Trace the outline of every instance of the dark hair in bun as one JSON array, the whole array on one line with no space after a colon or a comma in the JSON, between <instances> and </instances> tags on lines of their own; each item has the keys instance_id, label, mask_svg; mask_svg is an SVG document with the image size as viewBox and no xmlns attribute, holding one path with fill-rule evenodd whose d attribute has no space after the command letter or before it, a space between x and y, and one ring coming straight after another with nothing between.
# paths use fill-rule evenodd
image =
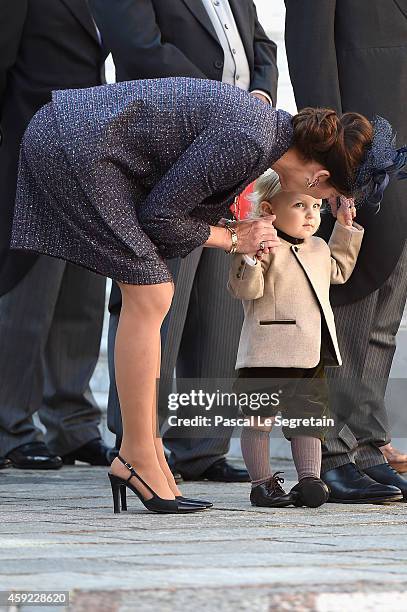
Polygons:
<instances>
[{"instance_id":1,"label":"dark hair in bun","mask_svg":"<svg viewBox=\"0 0 407 612\"><path fill-rule=\"evenodd\" d=\"M351 196L353 191L357 171L372 143L373 137L373 127L369 120L360 114L351 112L345 113L339 117L334 110L321 108L305 108L292 118L293 130L293 144L305 160L315 160L330 172L330 183L342 195Z\"/></svg>"}]
</instances>

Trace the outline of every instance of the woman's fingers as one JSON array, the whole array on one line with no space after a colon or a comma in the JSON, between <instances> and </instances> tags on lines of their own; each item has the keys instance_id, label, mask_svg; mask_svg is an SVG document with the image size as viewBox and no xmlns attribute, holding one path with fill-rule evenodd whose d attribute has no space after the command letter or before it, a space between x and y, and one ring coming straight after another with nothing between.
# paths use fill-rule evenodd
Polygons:
<instances>
[{"instance_id":1,"label":"woman's fingers","mask_svg":"<svg viewBox=\"0 0 407 612\"><path fill-rule=\"evenodd\" d=\"M237 224L236 229L238 236L238 251L241 253L259 252L268 253L279 245L279 241L277 237L277 233L273 225L274 215L270 215L259 219L245 221Z\"/></svg>"},{"instance_id":2,"label":"woman's fingers","mask_svg":"<svg viewBox=\"0 0 407 612\"><path fill-rule=\"evenodd\" d=\"M336 218L337 217L338 205L338 198L337 196L333 196L327 199L330 206L332 215Z\"/></svg>"}]
</instances>

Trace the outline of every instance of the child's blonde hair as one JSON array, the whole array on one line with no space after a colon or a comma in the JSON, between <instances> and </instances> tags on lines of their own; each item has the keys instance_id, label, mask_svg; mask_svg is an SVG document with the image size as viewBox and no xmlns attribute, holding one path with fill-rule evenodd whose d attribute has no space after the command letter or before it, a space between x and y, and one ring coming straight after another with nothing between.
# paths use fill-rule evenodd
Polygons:
<instances>
[{"instance_id":1,"label":"child's blonde hair","mask_svg":"<svg viewBox=\"0 0 407 612\"><path fill-rule=\"evenodd\" d=\"M252 208L250 212L250 217L257 217L261 216L260 204L264 201L270 202L273 197L282 190L278 174L273 169L269 169L256 180L253 193L248 196L248 198L252 203Z\"/></svg>"}]
</instances>

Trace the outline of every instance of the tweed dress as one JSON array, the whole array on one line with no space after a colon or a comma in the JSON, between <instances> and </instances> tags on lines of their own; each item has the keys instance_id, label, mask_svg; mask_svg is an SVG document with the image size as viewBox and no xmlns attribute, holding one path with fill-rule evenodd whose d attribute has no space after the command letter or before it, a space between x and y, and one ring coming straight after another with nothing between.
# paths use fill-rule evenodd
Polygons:
<instances>
[{"instance_id":1,"label":"tweed dress","mask_svg":"<svg viewBox=\"0 0 407 612\"><path fill-rule=\"evenodd\" d=\"M171 275L163 259L184 256L208 240L211 225L227 214L234 197L286 152L292 139L291 116L283 111L274 109L242 90L214 81L185 78L169 78L126 82L85 89L53 92L53 100L36 114L29 125L22 141L11 248L29 250L67 260L123 283L153 284L171 281Z\"/></svg>"}]
</instances>

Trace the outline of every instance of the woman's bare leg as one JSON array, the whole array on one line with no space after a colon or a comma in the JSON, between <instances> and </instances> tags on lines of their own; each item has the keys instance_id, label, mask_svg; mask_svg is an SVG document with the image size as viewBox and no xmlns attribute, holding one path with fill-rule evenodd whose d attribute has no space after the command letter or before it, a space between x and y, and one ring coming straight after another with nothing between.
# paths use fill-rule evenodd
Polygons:
<instances>
[{"instance_id":1,"label":"woman's bare leg","mask_svg":"<svg viewBox=\"0 0 407 612\"><path fill-rule=\"evenodd\" d=\"M170 468L166 459L163 444L157 428L157 403L158 383L160 376L161 354L161 340L158 345L158 355L156 375L156 393L153 408L153 431L154 441L157 457L161 468L167 479L168 485L175 496L183 495L182 494L176 483Z\"/></svg>"},{"instance_id":2,"label":"woman's bare leg","mask_svg":"<svg viewBox=\"0 0 407 612\"><path fill-rule=\"evenodd\" d=\"M122 306L115 344L115 358L116 380L123 422L123 436L120 454L140 475L161 498L174 499L174 495L158 460L153 433L153 404L155 408L157 365L159 360L160 332L161 325L170 307L173 293L173 283L163 283L155 285L142 286L119 284L122 294ZM127 479L130 474L126 467L117 459L112 462L111 473ZM151 494L134 476L131 482L142 494L147 499L151 498Z\"/></svg>"}]
</instances>

